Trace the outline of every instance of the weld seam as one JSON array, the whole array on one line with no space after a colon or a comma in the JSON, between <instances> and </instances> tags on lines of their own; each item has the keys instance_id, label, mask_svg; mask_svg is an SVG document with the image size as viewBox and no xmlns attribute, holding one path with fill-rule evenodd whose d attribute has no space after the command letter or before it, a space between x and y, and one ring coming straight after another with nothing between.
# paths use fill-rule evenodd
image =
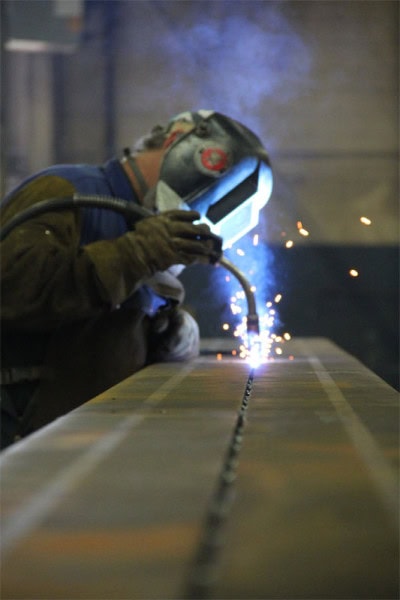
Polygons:
<instances>
[{"instance_id":1,"label":"weld seam","mask_svg":"<svg viewBox=\"0 0 400 600\"><path fill-rule=\"evenodd\" d=\"M233 504L235 493L235 483L237 476L238 461L242 444L248 406L251 395L254 377L254 370L252 369L249 375L239 410L215 489L210 501L203 526L200 542L189 574L186 592L184 596L187 600L201 600L209 598L217 579L219 558L224 543L223 530Z\"/></svg>"}]
</instances>

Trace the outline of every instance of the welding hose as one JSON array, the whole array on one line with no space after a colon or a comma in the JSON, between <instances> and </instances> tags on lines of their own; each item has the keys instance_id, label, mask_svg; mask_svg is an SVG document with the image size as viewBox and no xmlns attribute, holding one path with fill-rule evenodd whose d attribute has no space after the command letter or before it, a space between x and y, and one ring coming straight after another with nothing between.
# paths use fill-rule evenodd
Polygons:
<instances>
[{"instance_id":1,"label":"welding hose","mask_svg":"<svg viewBox=\"0 0 400 600\"><path fill-rule=\"evenodd\" d=\"M143 207L128 201L110 196L92 195L75 194L72 196L52 198L37 203L25 210L15 215L5 226L1 228L0 237L0 241L3 241L13 229L28 220L47 212L52 211L64 210L77 207L100 208L112 210L121 214L133 222L139 219L153 215L153 213Z\"/></svg>"},{"instance_id":2,"label":"welding hose","mask_svg":"<svg viewBox=\"0 0 400 600\"><path fill-rule=\"evenodd\" d=\"M25 210L15 215L0 231L0 241L4 240L14 228L20 225L26 221L49 211L70 209L75 207L100 208L111 210L124 215L131 223L154 214L149 210L141 206L123 199L110 196L75 194L73 196L54 198L39 202ZM223 256L219 259L219 263L235 276L241 285L245 293L248 306L247 327L248 332L259 333L259 319L256 310L256 306L255 297L252 291L249 283L241 271L231 262Z\"/></svg>"}]
</instances>

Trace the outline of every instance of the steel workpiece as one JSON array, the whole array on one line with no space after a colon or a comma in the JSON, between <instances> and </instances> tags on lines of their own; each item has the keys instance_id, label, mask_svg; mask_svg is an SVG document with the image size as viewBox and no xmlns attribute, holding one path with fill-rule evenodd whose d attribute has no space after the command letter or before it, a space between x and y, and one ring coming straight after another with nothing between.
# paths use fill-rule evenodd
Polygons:
<instances>
[{"instance_id":1,"label":"steel workpiece","mask_svg":"<svg viewBox=\"0 0 400 600\"><path fill-rule=\"evenodd\" d=\"M186 364L168 363L148 367L0 454L2 497L2 598L129 600L153 598L246 598L393 599L398 591L398 435L399 397L396 391L327 339L293 339L283 345L283 354L251 371L246 362L230 355L226 347L218 356L210 353ZM209 347L219 348L215 340Z\"/></svg>"}]
</instances>

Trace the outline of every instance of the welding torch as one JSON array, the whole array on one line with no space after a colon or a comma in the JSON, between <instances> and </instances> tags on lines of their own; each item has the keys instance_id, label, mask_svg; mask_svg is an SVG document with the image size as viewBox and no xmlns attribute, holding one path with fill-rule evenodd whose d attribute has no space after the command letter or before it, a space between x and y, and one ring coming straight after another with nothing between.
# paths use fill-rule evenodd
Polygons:
<instances>
[{"instance_id":1,"label":"welding torch","mask_svg":"<svg viewBox=\"0 0 400 600\"><path fill-rule=\"evenodd\" d=\"M72 196L53 198L36 203L27 209L17 214L7 222L5 226L1 228L0 235L0 241L4 240L14 228L20 225L24 222L45 212L69 209L77 207L90 208L102 208L111 210L123 214L131 225L136 221L146 217L153 216L153 212L141 206L125 200L109 196L95 195L75 194ZM238 280L244 291L246 298L248 307L247 324L247 334L257 335L260 333L259 326L259 318L256 309L256 305L255 296L248 281L242 272L230 261L225 256L221 256L217 262L224 267Z\"/></svg>"},{"instance_id":2,"label":"welding torch","mask_svg":"<svg viewBox=\"0 0 400 600\"><path fill-rule=\"evenodd\" d=\"M218 262L235 276L241 285L244 291L246 297L248 310L246 328L247 326L247 333L259 335L260 331L259 324L259 318L256 309L256 300L250 284L242 272L230 261L223 255Z\"/></svg>"}]
</instances>

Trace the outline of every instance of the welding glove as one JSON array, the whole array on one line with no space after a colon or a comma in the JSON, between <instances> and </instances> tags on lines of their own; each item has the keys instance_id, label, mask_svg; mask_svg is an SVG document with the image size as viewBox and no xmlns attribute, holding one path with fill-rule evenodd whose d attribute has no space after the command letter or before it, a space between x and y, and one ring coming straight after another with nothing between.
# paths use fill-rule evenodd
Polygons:
<instances>
[{"instance_id":1,"label":"welding glove","mask_svg":"<svg viewBox=\"0 0 400 600\"><path fill-rule=\"evenodd\" d=\"M180 308L175 308L170 311L167 320L163 314L153 320L152 336L149 345L151 349L149 353L149 362L172 361L183 361L192 359L199 355L200 341L199 327L194 318L186 311Z\"/></svg>"},{"instance_id":2,"label":"welding glove","mask_svg":"<svg viewBox=\"0 0 400 600\"><path fill-rule=\"evenodd\" d=\"M142 276L152 276L155 272L165 270L176 264L190 265L195 263L214 264L221 257L222 239L210 232L210 228L205 223L193 224L201 217L197 211L171 210L145 218L137 222L133 231L126 234L126 238L131 242L135 265L144 272Z\"/></svg>"}]
</instances>

